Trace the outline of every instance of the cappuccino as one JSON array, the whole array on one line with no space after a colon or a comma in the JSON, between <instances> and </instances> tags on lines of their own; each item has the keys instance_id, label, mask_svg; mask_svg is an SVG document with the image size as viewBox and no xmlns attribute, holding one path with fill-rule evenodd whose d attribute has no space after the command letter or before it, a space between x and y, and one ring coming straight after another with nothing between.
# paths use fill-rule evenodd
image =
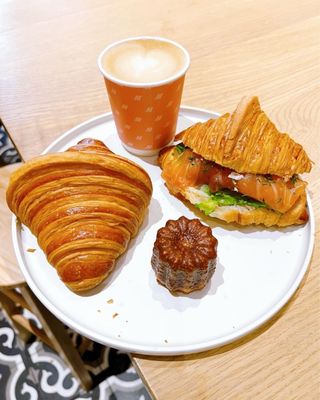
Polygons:
<instances>
[{"instance_id":1,"label":"cappuccino","mask_svg":"<svg viewBox=\"0 0 320 400\"><path fill-rule=\"evenodd\" d=\"M104 79L115 124L121 142L127 151L139 156L149 156L157 154L159 150L173 141L177 124L185 75L190 63L190 58L188 53L180 44L165 38L146 36L140 36L122 40L112 44L103 49L98 58L98 65Z\"/></svg>"},{"instance_id":2,"label":"cappuccino","mask_svg":"<svg viewBox=\"0 0 320 400\"><path fill-rule=\"evenodd\" d=\"M103 68L107 74L116 79L130 83L152 83L166 80L182 72L188 62L187 57L182 48L176 46L170 42L153 39L136 39L117 44L109 49L104 55L101 61Z\"/></svg>"}]
</instances>

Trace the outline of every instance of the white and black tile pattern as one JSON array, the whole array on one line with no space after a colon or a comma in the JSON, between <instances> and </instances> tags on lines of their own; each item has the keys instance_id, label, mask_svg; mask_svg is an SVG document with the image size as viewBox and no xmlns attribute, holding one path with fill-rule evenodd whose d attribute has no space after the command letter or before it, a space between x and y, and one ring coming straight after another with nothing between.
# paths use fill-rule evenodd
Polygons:
<instances>
[{"instance_id":1,"label":"white and black tile pattern","mask_svg":"<svg viewBox=\"0 0 320 400\"><path fill-rule=\"evenodd\" d=\"M12 143L6 132L6 131L0 119L0 167L9 164L15 163L21 161L20 157L16 149Z\"/></svg>"},{"instance_id":2,"label":"white and black tile pattern","mask_svg":"<svg viewBox=\"0 0 320 400\"><path fill-rule=\"evenodd\" d=\"M92 374L97 385L90 392L86 392L81 388L69 369L60 357L52 350L44 344L38 341L27 344L22 343L11 327L0 308L0 399L7 400L61 400L70 399L115 400L149 400L150 396L132 365L127 354L111 348L106 347L90 341L82 357L88 369ZM83 340L88 340L75 333L70 331L71 336L79 349Z\"/></svg>"}]
</instances>

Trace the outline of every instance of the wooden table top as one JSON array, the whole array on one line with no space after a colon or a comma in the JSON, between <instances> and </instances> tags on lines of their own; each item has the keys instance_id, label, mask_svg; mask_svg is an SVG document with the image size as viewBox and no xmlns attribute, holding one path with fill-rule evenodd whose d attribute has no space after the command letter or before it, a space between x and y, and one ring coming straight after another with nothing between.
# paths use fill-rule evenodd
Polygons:
<instances>
[{"instance_id":1,"label":"wooden table top","mask_svg":"<svg viewBox=\"0 0 320 400\"><path fill-rule=\"evenodd\" d=\"M96 64L97 55L106 44L124 37L145 34L169 37L183 44L190 52L192 63L187 75L182 104L210 109L220 112L232 111L242 96L247 94L258 95L264 109L280 130L289 132L292 137L302 144L315 164L307 179L317 222L320 218L320 153L319 148L320 100L320 5L318 0L281 2L273 0L222 1L179 1L165 0L151 3L145 0L106 2L102 0L21 1L2 2L0 9L0 116L23 157L27 159L39 153L50 143L69 128L110 109L102 80ZM176 357L147 357L134 355L133 360L155 398L161 400L182 399L186 400L217 399L317 399L320 394L319 382L320 346L319 268L320 264L319 229L317 224L316 245L310 267L301 285L289 303L270 321L250 335L229 345L199 354Z\"/></svg>"}]
</instances>

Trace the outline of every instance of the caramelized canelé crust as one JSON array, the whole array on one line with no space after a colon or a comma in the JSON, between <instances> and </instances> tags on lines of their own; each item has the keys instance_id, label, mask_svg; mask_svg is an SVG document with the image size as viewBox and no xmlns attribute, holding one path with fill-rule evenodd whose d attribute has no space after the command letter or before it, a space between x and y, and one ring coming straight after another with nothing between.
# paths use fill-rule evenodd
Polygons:
<instances>
[{"instance_id":1,"label":"caramelized canel\u00e9 crust","mask_svg":"<svg viewBox=\"0 0 320 400\"><path fill-rule=\"evenodd\" d=\"M217 239L213 236L210 228L204 225L197 219L190 220L183 216L176 220L169 220L163 228L159 229L153 250L153 254L151 263L156 275L157 281L169 289L173 293L178 292L189 293L193 291L202 289L207 283L213 274L216 266L217 250Z\"/></svg>"},{"instance_id":2,"label":"caramelized canel\u00e9 crust","mask_svg":"<svg viewBox=\"0 0 320 400\"><path fill-rule=\"evenodd\" d=\"M28 226L38 240L39 245L45 253L50 264L54 266L63 282L74 291L90 289L97 285L111 273L115 265L115 261L126 249L130 239L136 234L142 222L152 194L152 185L148 175L141 167L125 158L112 153L102 142L92 139L84 139L67 151L39 156L27 162L18 170L13 173L7 190L7 203L12 211L24 225Z\"/></svg>"}]
</instances>

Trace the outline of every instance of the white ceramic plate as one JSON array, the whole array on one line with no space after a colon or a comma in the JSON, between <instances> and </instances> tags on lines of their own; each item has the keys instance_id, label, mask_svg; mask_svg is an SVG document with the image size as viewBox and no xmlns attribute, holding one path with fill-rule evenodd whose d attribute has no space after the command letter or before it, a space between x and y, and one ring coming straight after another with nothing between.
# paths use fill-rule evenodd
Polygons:
<instances>
[{"instance_id":1,"label":"white ceramic plate","mask_svg":"<svg viewBox=\"0 0 320 400\"><path fill-rule=\"evenodd\" d=\"M252 331L271 317L287 302L299 285L308 267L314 243L314 219L311 203L308 197L309 222L303 226L283 229L267 229L260 227L241 228L213 221L213 232L219 241L217 269L212 279L205 289L187 296L172 296L168 290L157 283L150 262L157 230L164 225L168 219L176 219L183 215L194 219L194 213L184 204L169 194L160 175L160 170L153 158L139 158L128 153L119 142L112 116L108 113L81 124L57 139L45 152L63 151L84 137L92 137L102 140L114 152L130 158L147 170L153 182L154 192L148 214L138 235L131 243L126 253L118 260L116 270L107 281L86 295L78 295L70 291L59 279L54 268L49 265L35 238L26 227L19 229L13 220L13 235L15 250L23 273L32 290L44 305L61 320L80 333L100 343L132 352L155 355L170 355L197 352L228 343ZM180 111L178 131L198 121L204 121L219 114L183 106ZM36 248L35 253L27 252L31 248Z\"/></svg>"}]
</instances>

